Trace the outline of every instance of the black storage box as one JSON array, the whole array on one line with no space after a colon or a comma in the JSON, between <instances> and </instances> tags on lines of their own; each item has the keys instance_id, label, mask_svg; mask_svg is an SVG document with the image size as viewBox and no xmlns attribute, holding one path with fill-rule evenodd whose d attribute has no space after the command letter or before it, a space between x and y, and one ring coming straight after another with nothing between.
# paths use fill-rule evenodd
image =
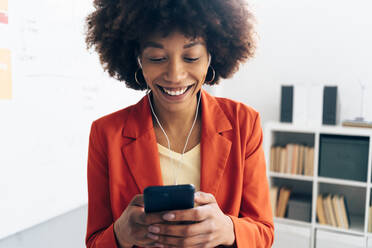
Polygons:
<instances>
[{"instance_id":1,"label":"black storage box","mask_svg":"<svg viewBox=\"0 0 372 248\"><path fill-rule=\"evenodd\" d=\"M291 196L291 198L288 202L288 207L287 218L300 221L311 222L311 196L307 197L303 197L295 196L292 198Z\"/></svg>"},{"instance_id":2,"label":"black storage box","mask_svg":"<svg viewBox=\"0 0 372 248\"><path fill-rule=\"evenodd\" d=\"M368 161L369 143L369 138L366 137L335 135L320 135L319 176L359 181L363 182L367 182Z\"/></svg>"}]
</instances>

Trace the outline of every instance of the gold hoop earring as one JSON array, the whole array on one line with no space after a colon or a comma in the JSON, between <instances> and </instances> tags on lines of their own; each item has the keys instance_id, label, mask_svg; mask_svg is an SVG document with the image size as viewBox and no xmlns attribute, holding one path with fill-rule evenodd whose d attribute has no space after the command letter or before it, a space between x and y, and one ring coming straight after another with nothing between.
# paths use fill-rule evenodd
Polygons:
<instances>
[{"instance_id":1,"label":"gold hoop earring","mask_svg":"<svg viewBox=\"0 0 372 248\"><path fill-rule=\"evenodd\" d=\"M215 72L214 68L210 65L209 67L212 69L213 75L212 79L204 83L210 84L209 83L213 82L213 81L215 78Z\"/></svg>"}]
</instances>

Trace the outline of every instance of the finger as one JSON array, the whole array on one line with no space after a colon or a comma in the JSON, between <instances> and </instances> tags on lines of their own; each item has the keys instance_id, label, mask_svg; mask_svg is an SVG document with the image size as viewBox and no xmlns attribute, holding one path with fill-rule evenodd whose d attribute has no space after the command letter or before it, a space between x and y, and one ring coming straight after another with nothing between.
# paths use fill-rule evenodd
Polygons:
<instances>
[{"instance_id":1,"label":"finger","mask_svg":"<svg viewBox=\"0 0 372 248\"><path fill-rule=\"evenodd\" d=\"M216 200L213 194L207 193L200 191L199 191L194 194L194 201L196 204L203 205L211 203L216 203Z\"/></svg>"},{"instance_id":2,"label":"finger","mask_svg":"<svg viewBox=\"0 0 372 248\"><path fill-rule=\"evenodd\" d=\"M190 209L183 210L179 210L171 211L167 212L162 215L163 220L170 222L178 222L182 221L193 222L199 222L204 220L208 218L209 214L208 212L210 209L209 205L204 205L206 206L201 206Z\"/></svg>"},{"instance_id":3,"label":"finger","mask_svg":"<svg viewBox=\"0 0 372 248\"><path fill-rule=\"evenodd\" d=\"M134 196L129 204L129 205L133 206L137 206L144 207L144 205L143 194L138 194Z\"/></svg>"},{"instance_id":4,"label":"finger","mask_svg":"<svg viewBox=\"0 0 372 248\"><path fill-rule=\"evenodd\" d=\"M160 223L162 223L164 222L163 215L167 213L168 212L157 212L155 213L145 213L144 218L144 220L143 218L145 224L148 225Z\"/></svg>"},{"instance_id":5,"label":"finger","mask_svg":"<svg viewBox=\"0 0 372 248\"><path fill-rule=\"evenodd\" d=\"M164 247L215 247L215 245L209 245L207 244L215 243L215 239L212 234L199 234L191 237L181 238L183 237L165 236L159 236L159 238L156 243L166 246Z\"/></svg>"},{"instance_id":6,"label":"finger","mask_svg":"<svg viewBox=\"0 0 372 248\"><path fill-rule=\"evenodd\" d=\"M211 223L213 222L207 220L205 221L199 222L191 224L177 224L169 223L150 225L148 228L148 230L151 234L163 236L165 235L177 237L184 237L182 238L190 237L198 235L205 233L209 233L213 232L214 228Z\"/></svg>"},{"instance_id":7,"label":"finger","mask_svg":"<svg viewBox=\"0 0 372 248\"><path fill-rule=\"evenodd\" d=\"M147 213L145 213L143 208L141 208L134 206L133 208L137 208L137 210L135 209L133 210L136 211L133 215L134 219L133 218L134 222L135 222L139 224L149 226L147 225L162 223L166 220L163 219L163 215L168 212Z\"/></svg>"}]
</instances>

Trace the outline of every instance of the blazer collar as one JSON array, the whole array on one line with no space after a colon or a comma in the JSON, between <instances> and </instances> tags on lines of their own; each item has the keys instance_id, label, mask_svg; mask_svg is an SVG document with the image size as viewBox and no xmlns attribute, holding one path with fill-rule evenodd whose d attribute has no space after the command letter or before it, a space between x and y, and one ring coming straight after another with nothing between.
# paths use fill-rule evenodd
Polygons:
<instances>
[{"instance_id":1,"label":"blazer collar","mask_svg":"<svg viewBox=\"0 0 372 248\"><path fill-rule=\"evenodd\" d=\"M149 101L147 93L137 104L133 105L131 111L123 129L122 134L125 137L136 139L142 135L145 135L147 132L152 130L153 126L151 110L149 102Z\"/></svg>"},{"instance_id":2,"label":"blazer collar","mask_svg":"<svg viewBox=\"0 0 372 248\"><path fill-rule=\"evenodd\" d=\"M149 101L146 94L137 104L131 107L131 111L122 131L122 135L126 138L133 139L133 142L123 146L122 151L138 187L140 192L143 192L144 188L151 185L163 185L162 179L155 133L153 127L152 116ZM217 190L224 171L231 147L231 142L227 138L223 137L223 133L232 129L231 123L215 98L211 96L202 89L201 94L202 117L201 150L201 190L207 192L215 194Z\"/></svg>"},{"instance_id":3,"label":"blazer collar","mask_svg":"<svg viewBox=\"0 0 372 248\"><path fill-rule=\"evenodd\" d=\"M231 123L225 113L216 99L204 91L202 91L202 122L201 145L201 171L200 190L215 195L216 195L218 189L225 169L230 152L231 146L231 141L224 137L224 133L232 129Z\"/></svg>"}]
</instances>

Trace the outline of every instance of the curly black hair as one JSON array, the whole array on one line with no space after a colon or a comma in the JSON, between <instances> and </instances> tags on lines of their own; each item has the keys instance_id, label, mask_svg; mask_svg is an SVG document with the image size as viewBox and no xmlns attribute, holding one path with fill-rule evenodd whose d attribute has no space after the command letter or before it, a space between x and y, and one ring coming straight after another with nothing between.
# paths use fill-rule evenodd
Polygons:
<instances>
[{"instance_id":1,"label":"curly black hair","mask_svg":"<svg viewBox=\"0 0 372 248\"><path fill-rule=\"evenodd\" d=\"M179 31L189 38L202 37L206 42L207 50L212 56L211 64L216 73L214 80L207 83L211 85L218 83L221 77L226 78L230 77L237 71L240 64L253 56L256 48L254 24L254 17L247 7L246 0L94 0L95 11L86 18L86 41L88 49L94 47L99 55L101 63L110 76L125 82L128 87L142 91L147 88L136 83L134 75L138 67L136 59L140 52L141 42L151 35L159 32L165 36L174 31Z\"/></svg>"}]
</instances>

